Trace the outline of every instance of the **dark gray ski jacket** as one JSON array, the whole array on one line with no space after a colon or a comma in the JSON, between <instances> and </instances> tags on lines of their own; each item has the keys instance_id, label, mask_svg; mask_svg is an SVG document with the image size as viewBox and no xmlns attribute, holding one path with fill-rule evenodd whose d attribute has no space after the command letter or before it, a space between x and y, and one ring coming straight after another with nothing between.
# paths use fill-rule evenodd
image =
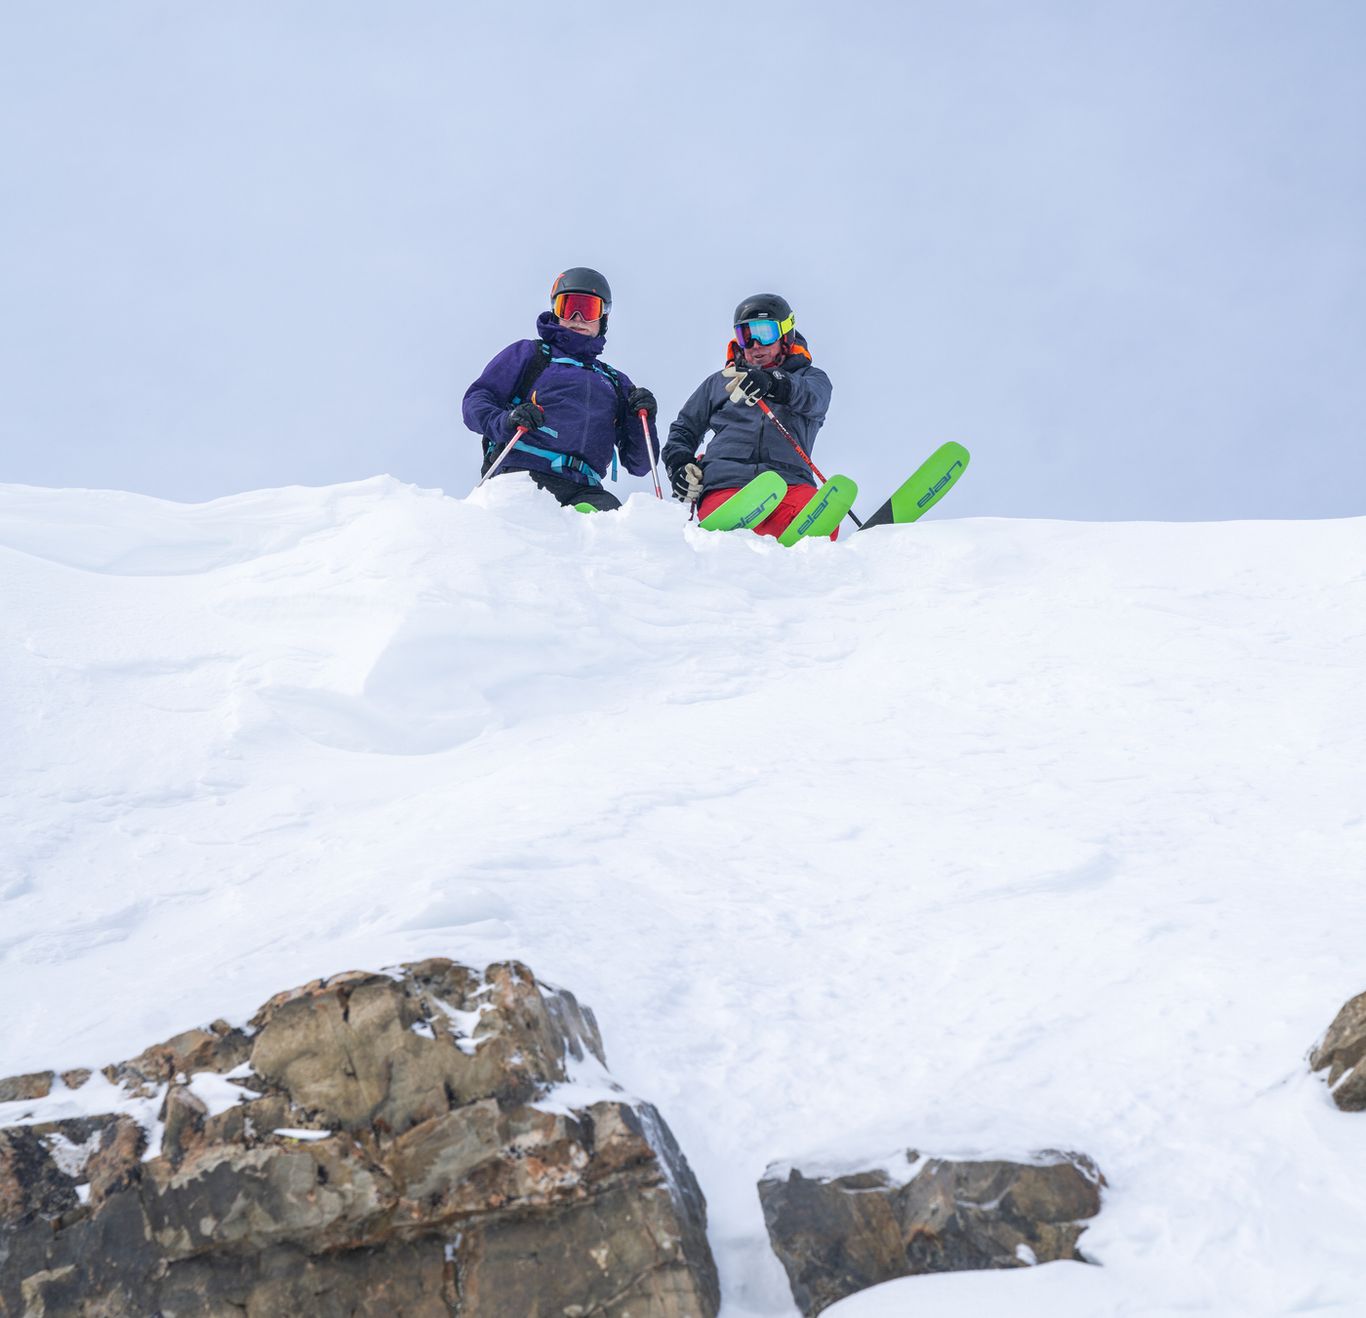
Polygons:
<instances>
[{"instance_id":1,"label":"dark gray ski jacket","mask_svg":"<svg viewBox=\"0 0 1366 1318\"><path fill-rule=\"evenodd\" d=\"M775 470L789 485L816 485L814 476L776 426L755 406L732 402L725 390L726 380L720 371L707 377L688 400L671 427L661 458L671 475L694 458L709 429L714 433L701 460L704 491L741 487L762 471ZM813 365L804 337L796 333L795 346L780 364L780 369L791 377L792 391L789 403L771 405L775 414L810 456L815 438L825 418L833 389L827 373ZM737 346L732 341L729 358L734 360Z\"/></svg>"}]
</instances>

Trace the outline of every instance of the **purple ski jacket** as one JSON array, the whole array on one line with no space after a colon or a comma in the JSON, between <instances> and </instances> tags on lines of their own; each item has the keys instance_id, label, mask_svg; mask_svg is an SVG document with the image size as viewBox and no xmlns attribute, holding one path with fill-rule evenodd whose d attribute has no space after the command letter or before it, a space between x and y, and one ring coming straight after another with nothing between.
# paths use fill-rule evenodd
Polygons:
<instances>
[{"instance_id":1,"label":"purple ski jacket","mask_svg":"<svg viewBox=\"0 0 1366 1318\"><path fill-rule=\"evenodd\" d=\"M562 327L552 312L542 312L537 321L539 337L551 348L551 357L531 387L545 415L542 429L524 435L522 443L555 455L579 459L594 471L600 480L611 470L614 446L629 473L647 475L651 467L639 416L627 410L625 398L634 386L624 373L616 372L617 384L596 361L606 342L603 336L587 337ZM495 458L516 431L507 416L526 365L542 351L536 339L512 343L493 358L463 396L462 415L466 426L482 436L486 456L492 446ZM582 484L596 483L576 466L557 465L555 459L520 447L514 448L498 471L555 471ZM659 453L657 432L651 425L651 445Z\"/></svg>"}]
</instances>

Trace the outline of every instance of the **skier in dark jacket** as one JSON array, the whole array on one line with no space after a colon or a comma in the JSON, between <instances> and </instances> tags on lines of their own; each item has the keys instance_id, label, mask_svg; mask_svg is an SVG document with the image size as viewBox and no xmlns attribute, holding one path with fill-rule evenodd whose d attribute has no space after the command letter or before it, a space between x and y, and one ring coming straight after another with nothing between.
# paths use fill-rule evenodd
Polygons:
<instances>
[{"instance_id":1,"label":"skier in dark jacket","mask_svg":"<svg viewBox=\"0 0 1366 1318\"><path fill-rule=\"evenodd\" d=\"M788 483L788 493L769 517L753 528L758 534L779 536L813 495L814 475L779 429L755 405L762 397L809 456L828 409L832 385L826 373L814 365L804 337L795 331L795 318L788 302L777 294L760 294L744 299L735 310L735 336L727 348L727 368L707 377L687 401L672 425L662 456L676 498L698 504L697 515L703 518L762 471L775 471ZM709 429L714 434L701 456L698 451Z\"/></svg>"},{"instance_id":2,"label":"skier in dark jacket","mask_svg":"<svg viewBox=\"0 0 1366 1318\"><path fill-rule=\"evenodd\" d=\"M482 437L484 454L481 472L488 473L521 426L526 429L494 473L524 472L562 504L604 510L619 509L621 501L601 487L609 469L616 480L617 453L628 472L641 477L651 470L650 449L657 453L656 401L650 390L635 387L626 375L597 360L604 346L611 296L607 281L598 271L579 267L561 273L551 287L551 310L537 317L539 340L522 340L508 346L492 360L463 396L462 413L466 425ZM643 407L650 432L649 450L638 413Z\"/></svg>"}]
</instances>

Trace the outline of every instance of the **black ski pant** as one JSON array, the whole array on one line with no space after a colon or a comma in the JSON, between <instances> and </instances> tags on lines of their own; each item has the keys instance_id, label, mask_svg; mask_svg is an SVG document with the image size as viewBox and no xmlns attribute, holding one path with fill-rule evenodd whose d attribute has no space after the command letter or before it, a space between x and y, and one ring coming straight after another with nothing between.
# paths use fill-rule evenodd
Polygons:
<instances>
[{"instance_id":1,"label":"black ski pant","mask_svg":"<svg viewBox=\"0 0 1366 1318\"><path fill-rule=\"evenodd\" d=\"M621 506L620 500L602 488L578 482L567 477L553 473L532 471L528 473L536 485L554 496L561 505L570 506L584 502L598 510L605 511L618 510Z\"/></svg>"}]
</instances>

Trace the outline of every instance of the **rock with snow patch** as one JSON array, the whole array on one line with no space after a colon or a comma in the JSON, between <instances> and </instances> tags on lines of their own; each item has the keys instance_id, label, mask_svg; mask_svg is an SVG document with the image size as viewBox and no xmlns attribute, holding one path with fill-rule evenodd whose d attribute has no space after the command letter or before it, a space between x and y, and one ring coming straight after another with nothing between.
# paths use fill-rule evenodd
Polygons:
<instances>
[{"instance_id":1,"label":"rock with snow patch","mask_svg":"<svg viewBox=\"0 0 1366 1318\"><path fill-rule=\"evenodd\" d=\"M1366 1058L1366 992L1350 1000L1343 1006L1310 1056L1311 1071L1327 1071L1326 1079L1334 1101L1341 1110L1352 1112L1366 1110L1366 1066L1361 1065Z\"/></svg>"},{"instance_id":2,"label":"rock with snow patch","mask_svg":"<svg viewBox=\"0 0 1366 1318\"><path fill-rule=\"evenodd\" d=\"M105 1069L15 1079L0 1128L0 1315L164 1313L495 1315L530 1313L711 1318L720 1306L716 1273L705 1235L706 1205L680 1150L654 1108L629 1099L609 1082L595 1021L569 994L546 989L519 963L497 964L482 972L434 958L387 974L350 972L275 996L242 1028L215 1021ZM575 1073L595 1081L576 1098Z\"/></svg>"},{"instance_id":3,"label":"rock with snow patch","mask_svg":"<svg viewBox=\"0 0 1366 1318\"><path fill-rule=\"evenodd\" d=\"M1024 1162L935 1159L910 1152L892 1165L842 1174L806 1176L797 1168L771 1167L758 1187L772 1247L786 1270L797 1305L808 1318L853 1293L895 1278L937 1272L1019 1267L1062 1259L1085 1261L1076 1244L1089 1219L1099 1211L1103 1176L1084 1155L1047 1151Z\"/></svg>"}]
</instances>

